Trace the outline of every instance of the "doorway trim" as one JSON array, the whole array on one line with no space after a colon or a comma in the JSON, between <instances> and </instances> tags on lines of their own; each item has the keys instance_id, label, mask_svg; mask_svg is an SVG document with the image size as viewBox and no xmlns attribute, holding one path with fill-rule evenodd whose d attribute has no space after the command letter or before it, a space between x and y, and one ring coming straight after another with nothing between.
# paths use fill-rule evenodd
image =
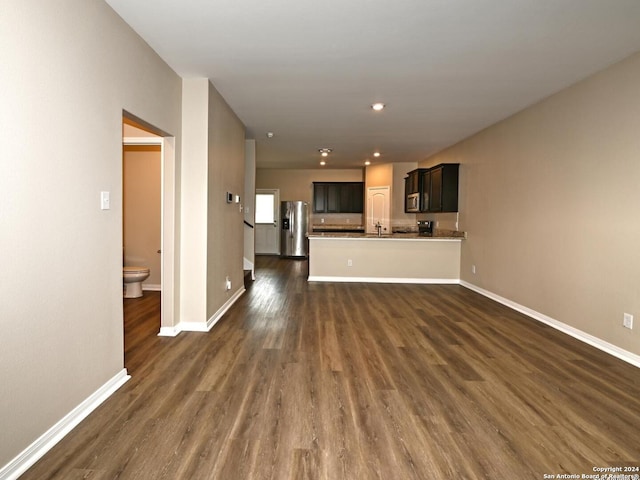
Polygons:
<instances>
[{"instance_id":1,"label":"doorway trim","mask_svg":"<svg viewBox=\"0 0 640 480\"><path fill-rule=\"evenodd\" d=\"M161 324L158 336L175 336L181 331L176 327L175 320L175 216L176 203L175 180L175 141L173 137L153 136L155 137L123 137L123 145L159 145L161 150L161 256Z\"/></svg>"},{"instance_id":2,"label":"doorway trim","mask_svg":"<svg viewBox=\"0 0 640 480\"><path fill-rule=\"evenodd\" d=\"M262 252L258 253L256 247L255 255L279 255L280 251L280 189L271 189L263 188L255 190L254 197L259 194L272 194L274 198L274 219L275 251L271 252ZM254 214L255 236L257 237L259 233L259 225L265 225L263 224L258 224L255 220L255 204L257 203L254 198Z\"/></svg>"}]
</instances>

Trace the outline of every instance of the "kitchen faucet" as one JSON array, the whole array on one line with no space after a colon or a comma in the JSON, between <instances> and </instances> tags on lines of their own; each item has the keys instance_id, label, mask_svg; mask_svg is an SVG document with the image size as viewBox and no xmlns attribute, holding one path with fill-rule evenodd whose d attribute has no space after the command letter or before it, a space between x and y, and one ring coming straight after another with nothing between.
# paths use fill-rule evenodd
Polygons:
<instances>
[{"instance_id":1,"label":"kitchen faucet","mask_svg":"<svg viewBox=\"0 0 640 480\"><path fill-rule=\"evenodd\" d=\"M377 230L378 237L381 237L381 234L382 226L379 221L375 224L375 226Z\"/></svg>"}]
</instances>

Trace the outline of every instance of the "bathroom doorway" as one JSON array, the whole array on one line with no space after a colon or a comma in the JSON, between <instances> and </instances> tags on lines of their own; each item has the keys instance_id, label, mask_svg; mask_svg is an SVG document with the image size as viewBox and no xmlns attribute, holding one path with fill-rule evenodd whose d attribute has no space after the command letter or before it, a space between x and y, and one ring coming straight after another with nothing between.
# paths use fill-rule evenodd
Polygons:
<instances>
[{"instance_id":1,"label":"bathroom doorway","mask_svg":"<svg viewBox=\"0 0 640 480\"><path fill-rule=\"evenodd\" d=\"M149 268L149 276L143 282L142 286L144 291L161 291L161 146L157 144L130 144L125 137L123 148L123 260L125 267Z\"/></svg>"},{"instance_id":2,"label":"bathroom doorway","mask_svg":"<svg viewBox=\"0 0 640 480\"><path fill-rule=\"evenodd\" d=\"M123 112L123 261L127 264L138 263L151 269L150 276L143 284L143 291L148 291L150 295L160 295L161 313L156 332L162 336L174 336L179 332L174 325L174 290L175 188L175 161L174 138L151 126L127 112ZM129 208L124 205L130 202L137 202L144 205L138 205L139 220L127 226L127 212ZM126 174L137 174L136 186L129 185L127 194ZM127 246L132 232L136 238L136 245L127 252ZM135 158L131 165L125 166L125 154ZM140 185L141 179L145 177L144 182Z\"/></svg>"}]
</instances>

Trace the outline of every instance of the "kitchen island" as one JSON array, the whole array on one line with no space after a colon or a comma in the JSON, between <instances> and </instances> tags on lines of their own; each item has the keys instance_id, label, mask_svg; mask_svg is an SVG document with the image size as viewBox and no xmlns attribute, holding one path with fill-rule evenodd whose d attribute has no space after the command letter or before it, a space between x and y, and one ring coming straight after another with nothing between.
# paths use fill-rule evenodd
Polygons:
<instances>
[{"instance_id":1,"label":"kitchen island","mask_svg":"<svg viewBox=\"0 0 640 480\"><path fill-rule=\"evenodd\" d=\"M460 254L463 235L425 237L412 233L383 235L344 233L309 233L309 281L340 282L411 283L423 283L454 284L459 283L460 273Z\"/></svg>"}]
</instances>

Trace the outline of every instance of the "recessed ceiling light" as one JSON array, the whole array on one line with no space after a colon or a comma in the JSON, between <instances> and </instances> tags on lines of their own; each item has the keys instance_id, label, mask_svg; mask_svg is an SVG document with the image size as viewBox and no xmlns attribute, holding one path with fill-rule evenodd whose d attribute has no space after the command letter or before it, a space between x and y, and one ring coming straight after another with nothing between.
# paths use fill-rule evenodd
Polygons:
<instances>
[{"instance_id":1,"label":"recessed ceiling light","mask_svg":"<svg viewBox=\"0 0 640 480\"><path fill-rule=\"evenodd\" d=\"M372 163L368 160L363 163L367 166L371 164Z\"/></svg>"},{"instance_id":2,"label":"recessed ceiling light","mask_svg":"<svg viewBox=\"0 0 640 480\"><path fill-rule=\"evenodd\" d=\"M384 109L385 108L385 104L381 103L374 103L371 107L372 109L376 111L380 111Z\"/></svg>"},{"instance_id":3,"label":"recessed ceiling light","mask_svg":"<svg viewBox=\"0 0 640 480\"><path fill-rule=\"evenodd\" d=\"M320 164L322 166L326 165L326 162L325 161L321 161Z\"/></svg>"},{"instance_id":4,"label":"recessed ceiling light","mask_svg":"<svg viewBox=\"0 0 640 480\"><path fill-rule=\"evenodd\" d=\"M320 148L319 151L323 157L327 157L328 155L328 154L332 152L332 149L330 148Z\"/></svg>"},{"instance_id":5,"label":"recessed ceiling light","mask_svg":"<svg viewBox=\"0 0 640 480\"><path fill-rule=\"evenodd\" d=\"M375 157L379 157L381 156L380 152L374 152L373 155Z\"/></svg>"},{"instance_id":6,"label":"recessed ceiling light","mask_svg":"<svg viewBox=\"0 0 640 480\"><path fill-rule=\"evenodd\" d=\"M274 137L274 133L272 132L267 132L266 134L267 138L272 138Z\"/></svg>"}]
</instances>

